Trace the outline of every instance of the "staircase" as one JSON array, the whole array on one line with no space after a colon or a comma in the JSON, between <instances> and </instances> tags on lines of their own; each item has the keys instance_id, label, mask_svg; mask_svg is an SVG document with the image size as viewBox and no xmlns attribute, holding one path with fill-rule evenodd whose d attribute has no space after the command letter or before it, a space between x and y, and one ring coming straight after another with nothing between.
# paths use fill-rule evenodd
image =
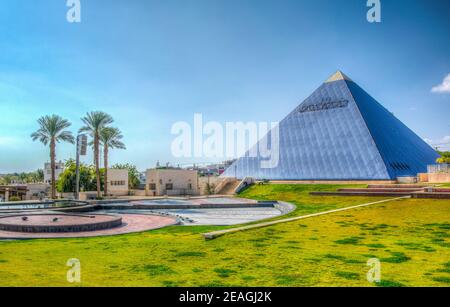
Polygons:
<instances>
[{"instance_id":1,"label":"staircase","mask_svg":"<svg viewBox=\"0 0 450 307\"><path fill-rule=\"evenodd\" d=\"M240 185L240 181L235 179L233 180L228 180L223 186L216 190L216 194L223 195L234 195L235 193L236 188Z\"/></svg>"},{"instance_id":2,"label":"staircase","mask_svg":"<svg viewBox=\"0 0 450 307\"><path fill-rule=\"evenodd\" d=\"M254 183L254 179L251 177L247 177L242 180L239 180L235 178L230 177L226 177L222 182L221 181L215 190L215 194L224 195L233 195L239 193L243 190L249 186Z\"/></svg>"}]
</instances>

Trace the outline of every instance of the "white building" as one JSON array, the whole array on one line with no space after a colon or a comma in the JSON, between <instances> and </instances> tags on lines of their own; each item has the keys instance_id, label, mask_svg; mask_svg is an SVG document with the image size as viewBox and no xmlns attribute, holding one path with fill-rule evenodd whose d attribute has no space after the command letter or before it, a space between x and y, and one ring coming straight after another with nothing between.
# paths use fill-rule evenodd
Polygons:
<instances>
[{"instance_id":1,"label":"white building","mask_svg":"<svg viewBox=\"0 0 450 307\"><path fill-rule=\"evenodd\" d=\"M195 170L171 169L149 169L146 174L146 196L183 195L199 195L198 180L198 172Z\"/></svg>"},{"instance_id":2,"label":"white building","mask_svg":"<svg viewBox=\"0 0 450 307\"><path fill-rule=\"evenodd\" d=\"M108 169L108 174L107 191L108 195L117 196L125 196L129 194L129 183L128 170L126 169Z\"/></svg>"},{"instance_id":3,"label":"white building","mask_svg":"<svg viewBox=\"0 0 450 307\"><path fill-rule=\"evenodd\" d=\"M51 184L52 177L51 172L51 163L45 163L44 168L44 183L49 184ZM64 163L60 161L55 163L55 177L57 181L59 177L64 171Z\"/></svg>"}]
</instances>

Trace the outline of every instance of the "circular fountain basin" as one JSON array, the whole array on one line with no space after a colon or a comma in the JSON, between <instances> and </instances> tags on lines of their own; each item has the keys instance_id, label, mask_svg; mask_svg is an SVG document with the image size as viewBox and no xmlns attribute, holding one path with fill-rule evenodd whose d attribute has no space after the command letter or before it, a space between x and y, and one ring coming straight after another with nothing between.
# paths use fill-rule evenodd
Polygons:
<instances>
[{"instance_id":1,"label":"circular fountain basin","mask_svg":"<svg viewBox=\"0 0 450 307\"><path fill-rule=\"evenodd\" d=\"M12 204L6 205L0 204L0 212L4 212L6 213L11 212L15 212L27 210L47 210L58 209L69 208L80 207L88 205L88 202L74 201L51 201L47 202L19 202Z\"/></svg>"},{"instance_id":2,"label":"circular fountain basin","mask_svg":"<svg viewBox=\"0 0 450 307\"><path fill-rule=\"evenodd\" d=\"M122 225L122 217L114 215L99 214L91 215L54 214L53 214L12 215L0 217L0 230L4 231L28 233L61 233L82 232L86 232L102 230L118 227Z\"/></svg>"}]
</instances>

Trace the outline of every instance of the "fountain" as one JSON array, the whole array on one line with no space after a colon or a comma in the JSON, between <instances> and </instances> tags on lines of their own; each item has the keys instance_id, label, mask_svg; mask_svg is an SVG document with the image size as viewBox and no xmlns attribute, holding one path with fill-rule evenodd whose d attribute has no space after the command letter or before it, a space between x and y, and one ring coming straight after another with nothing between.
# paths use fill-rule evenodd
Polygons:
<instances>
[{"instance_id":1,"label":"fountain","mask_svg":"<svg viewBox=\"0 0 450 307\"><path fill-rule=\"evenodd\" d=\"M59 233L82 232L96 231L114 228L122 225L122 217L108 214L83 215L75 214L49 213L44 214L12 215L4 216L0 217L0 230L13 232L32 233Z\"/></svg>"}]
</instances>

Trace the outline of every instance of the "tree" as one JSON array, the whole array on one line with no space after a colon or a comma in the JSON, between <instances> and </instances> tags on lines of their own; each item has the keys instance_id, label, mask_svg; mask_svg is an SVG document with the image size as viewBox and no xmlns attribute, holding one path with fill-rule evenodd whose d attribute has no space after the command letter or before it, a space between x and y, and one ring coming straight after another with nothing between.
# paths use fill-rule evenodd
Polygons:
<instances>
[{"instance_id":1,"label":"tree","mask_svg":"<svg viewBox=\"0 0 450 307\"><path fill-rule=\"evenodd\" d=\"M71 132L66 130L65 129L71 126L71 123L57 115L52 115L50 116L45 116L38 119L39 129L35 132L31 134L31 138L35 141L38 140L42 143L47 146L49 143L50 149L51 173L51 195L52 199L56 199L56 179L55 172L56 164L55 166L56 156L56 143L62 142L68 142L74 144L75 140Z\"/></svg>"},{"instance_id":2,"label":"tree","mask_svg":"<svg viewBox=\"0 0 450 307\"><path fill-rule=\"evenodd\" d=\"M140 176L139 172L135 166L127 163L128 164L116 164L111 167L114 169L126 169L128 170L129 188L132 189L136 188L139 186L140 182Z\"/></svg>"},{"instance_id":3,"label":"tree","mask_svg":"<svg viewBox=\"0 0 450 307\"><path fill-rule=\"evenodd\" d=\"M36 181L39 182L43 182L44 180L44 170L42 169L38 169L36 172Z\"/></svg>"},{"instance_id":4,"label":"tree","mask_svg":"<svg viewBox=\"0 0 450 307\"><path fill-rule=\"evenodd\" d=\"M42 169L35 170L37 171L27 173L23 172L19 174L15 173L11 174L5 174L1 176L0 177L0 184L9 184L13 182L26 183L34 183L43 182L44 178L44 173Z\"/></svg>"},{"instance_id":5,"label":"tree","mask_svg":"<svg viewBox=\"0 0 450 307\"><path fill-rule=\"evenodd\" d=\"M105 127L113 122L113 118L109 115L103 112L99 111L94 111L96 112L91 112L81 119L85 125L78 131L81 133L86 132L90 134L93 139L94 155L94 161L96 173L97 198L101 198L101 189L100 185L101 183L100 174L99 157L100 135L101 130Z\"/></svg>"},{"instance_id":6,"label":"tree","mask_svg":"<svg viewBox=\"0 0 450 307\"><path fill-rule=\"evenodd\" d=\"M4 176L3 179L4 184L7 185L11 184L14 179L15 181L15 179L14 175L8 174Z\"/></svg>"},{"instance_id":7,"label":"tree","mask_svg":"<svg viewBox=\"0 0 450 307\"><path fill-rule=\"evenodd\" d=\"M27 173L23 172L19 174L19 181L22 183L27 183L29 178L29 175Z\"/></svg>"},{"instance_id":8,"label":"tree","mask_svg":"<svg viewBox=\"0 0 450 307\"><path fill-rule=\"evenodd\" d=\"M123 136L118 128L104 127L100 132L100 142L103 147L104 157L104 183L105 181L104 190L104 195L107 196L108 178L108 153L109 149L126 149L126 147L121 140Z\"/></svg>"},{"instance_id":9,"label":"tree","mask_svg":"<svg viewBox=\"0 0 450 307\"><path fill-rule=\"evenodd\" d=\"M61 175L58 181L57 186L58 192L63 193L75 193L76 169L76 164L75 160L71 159L66 161L64 171ZM96 172L94 166L81 163L80 166L80 191L92 191L96 189ZM101 180L101 189L104 184L103 180ZM99 171L103 174L103 168Z\"/></svg>"},{"instance_id":10,"label":"tree","mask_svg":"<svg viewBox=\"0 0 450 307\"><path fill-rule=\"evenodd\" d=\"M446 163L450 164L450 151L444 152L442 152L438 151L438 152L441 156L442 157L438 158L436 162L439 163Z\"/></svg>"}]
</instances>

